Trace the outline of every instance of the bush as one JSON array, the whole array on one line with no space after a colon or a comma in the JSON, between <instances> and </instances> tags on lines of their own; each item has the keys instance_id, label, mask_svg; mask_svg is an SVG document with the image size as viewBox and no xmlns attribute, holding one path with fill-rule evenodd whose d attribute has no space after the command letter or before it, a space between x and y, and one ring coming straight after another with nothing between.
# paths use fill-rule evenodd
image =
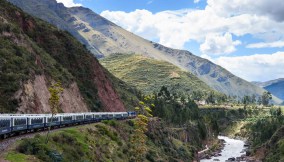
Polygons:
<instances>
[{"instance_id":1,"label":"bush","mask_svg":"<svg viewBox=\"0 0 284 162\"><path fill-rule=\"evenodd\" d=\"M96 128L97 126L99 132L101 133L99 134L106 135L112 140L118 143L120 142L119 138L117 133L110 130L106 127L102 125L96 125Z\"/></svg>"},{"instance_id":2,"label":"bush","mask_svg":"<svg viewBox=\"0 0 284 162\"><path fill-rule=\"evenodd\" d=\"M102 122L107 125L109 125L113 127L116 127L118 123L117 122L114 118L113 120L103 120Z\"/></svg>"},{"instance_id":3,"label":"bush","mask_svg":"<svg viewBox=\"0 0 284 162\"><path fill-rule=\"evenodd\" d=\"M21 153L30 155L34 155L40 159L44 161L51 161L50 156L49 158L48 154L50 151L46 144L42 141L45 141L40 139L40 138L36 138L32 139L24 139L24 141L18 146L17 150Z\"/></svg>"}]
</instances>

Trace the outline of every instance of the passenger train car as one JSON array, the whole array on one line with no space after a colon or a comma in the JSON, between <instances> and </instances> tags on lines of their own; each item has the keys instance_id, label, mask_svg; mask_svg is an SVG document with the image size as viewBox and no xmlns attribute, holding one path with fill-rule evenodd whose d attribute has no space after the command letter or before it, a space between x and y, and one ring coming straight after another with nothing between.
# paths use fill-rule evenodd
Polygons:
<instances>
[{"instance_id":1,"label":"passenger train car","mask_svg":"<svg viewBox=\"0 0 284 162\"><path fill-rule=\"evenodd\" d=\"M83 124L97 122L104 120L116 119L119 120L132 118L136 118L136 112L88 112L86 113L63 113L57 114L53 116L53 118L51 114L0 114L0 135L3 139L11 135L18 133L32 132L36 130L43 130L49 127L62 127L70 125Z\"/></svg>"}]
</instances>

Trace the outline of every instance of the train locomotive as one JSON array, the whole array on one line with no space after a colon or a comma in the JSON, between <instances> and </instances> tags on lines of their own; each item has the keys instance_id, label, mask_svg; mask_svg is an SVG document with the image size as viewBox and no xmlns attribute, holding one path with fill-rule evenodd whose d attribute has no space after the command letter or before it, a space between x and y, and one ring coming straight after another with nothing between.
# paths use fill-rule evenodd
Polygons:
<instances>
[{"instance_id":1,"label":"train locomotive","mask_svg":"<svg viewBox=\"0 0 284 162\"><path fill-rule=\"evenodd\" d=\"M49 127L62 127L71 125L84 124L98 122L102 120L108 120L115 119L120 120L132 118L136 118L136 112L88 112L86 113L62 113L54 115L48 114L0 114L0 134L1 138L5 138L11 136L15 134L19 134L24 133L47 129Z\"/></svg>"}]
</instances>

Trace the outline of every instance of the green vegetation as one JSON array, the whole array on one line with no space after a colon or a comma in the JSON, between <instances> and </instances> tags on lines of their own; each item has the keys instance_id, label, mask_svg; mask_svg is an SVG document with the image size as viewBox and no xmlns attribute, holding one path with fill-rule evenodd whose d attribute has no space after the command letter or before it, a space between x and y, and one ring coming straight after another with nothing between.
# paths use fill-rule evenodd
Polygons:
<instances>
[{"instance_id":1,"label":"green vegetation","mask_svg":"<svg viewBox=\"0 0 284 162\"><path fill-rule=\"evenodd\" d=\"M46 143L48 143L50 130L51 128L51 123L53 123L53 119L54 115L56 115L57 114L59 109L60 109L60 103L59 105L60 99L60 95L63 91L63 89L60 82L56 82L58 83L53 83L48 90L49 90L50 95L49 102L50 107L52 116L51 115L51 120L50 124L48 128L48 132L46 138Z\"/></svg>"},{"instance_id":2,"label":"green vegetation","mask_svg":"<svg viewBox=\"0 0 284 162\"><path fill-rule=\"evenodd\" d=\"M140 55L115 54L99 61L112 73L117 77L122 80L131 85L136 87L140 90L146 94L151 94L160 90L162 86L166 86L171 92L176 93L185 93L200 92L203 94L213 91L206 84L190 73L183 71L179 68L169 63L164 61L160 61L153 59Z\"/></svg>"},{"instance_id":3,"label":"green vegetation","mask_svg":"<svg viewBox=\"0 0 284 162\"><path fill-rule=\"evenodd\" d=\"M133 134L131 138L131 143L133 144L131 150L131 156L132 154L131 160L132 162L132 160L136 162L142 162L147 152L147 147L146 145L147 137L145 133L148 132L148 126L150 117L152 117L151 112L152 114L152 112L151 108L144 104L146 103L142 102L139 102L140 105L135 108L136 114L137 112L137 117L134 121L134 130ZM151 106L154 107L154 105Z\"/></svg>"},{"instance_id":4,"label":"green vegetation","mask_svg":"<svg viewBox=\"0 0 284 162\"><path fill-rule=\"evenodd\" d=\"M6 160L9 160L11 162L25 162L30 160L28 155L26 155L21 153L13 152L9 152L6 156Z\"/></svg>"},{"instance_id":5,"label":"green vegetation","mask_svg":"<svg viewBox=\"0 0 284 162\"><path fill-rule=\"evenodd\" d=\"M15 149L6 154L6 159L11 159L11 155L18 155L12 158L16 158L23 155L24 159L29 156L34 156L38 159L44 161L51 161L57 159L57 161L103 161L101 162L110 161L121 162L130 161L131 155L129 148L133 145L130 138L134 132L133 120L127 121L117 121L114 120L110 121L106 121L102 123L88 125L72 128L68 128L60 130L51 134L49 143L46 145L44 136L37 135L33 138L29 139L25 139L19 143ZM157 120L152 120L149 124L149 130L147 134L148 138L146 145L147 150L146 154L145 161L191 161L194 156L194 148L190 145L191 141L187 143L182 141L177 131L172 131L161 122Z\"/></svg>"},{"instance_id":6,"label":"green vegetation","mask_svg":"<svg viewBox=\"0 0 284 162\"><path fill-rule=\"evenodd\" d=\"M284 127L282 123L282 126L278 127L276 131L274 130L271 131L274 131L273 135L260 147L255 149L256 153L258 151L265 150L264 162L270 162L283 161L284 159ZM275 127L276 123L272 124L271 122L270 125ZM283 120L283 116L281 119ZM268 134L266 133L265 133L266 135ZM271 130L271 128L269 129Z\"/></svg>"},{"instance_id":7,"label":"green vegetation","mask_svg":"<svg viewBox=\"0 0 284 162\"><path fill-rule=\"evenodd\" d=\"M66 82L72 78L71 74L65 69L61 66L50 56L39 48L25 36L20 32L21 30L17 25L12 23L8 23L7 20L14 19L9 17L5 11L10 9L17 11L17 9L13 7L7 5L7 2L0 1L0 14L2 19L3 19L0 23L0 79L0 108L1 112L14 112L17 105L17 101L11 99L15 92L20 88L21 84L29 79L32 79L33 75L39 75L44 73L48 73L55 79L61 80ZM19 45L18 41L20 41L24 45ZM41 65L37 65L36 61L39 61Z\"/></svg>"},{"instance_id":8,"label":"green vegetation","mask_svg":"<svg viewBox=\"0 0 284 162\"><path fill-rule=\"evenodd\" d=\"M4 0L0 0L0 75L0 109L1 113L10 112L15 112L19 102L14 97L15 93L29 80L32 81L36 75L44 75L49 85L54 80L61 82L63 87L68 87L71 83L76 82L85 101L91 110L95 111L102 110L103 106L101 100L98 95L98 89L96 81L102 79L105 81L109 81L123 99L127 106L137 102L137 97L132 93L137 93L135 89L128 86L123 82L113 76L99 64L95 57L79 42L68 33L40 20L27 15L17 8Z\"/></svg>"}]
</instances>

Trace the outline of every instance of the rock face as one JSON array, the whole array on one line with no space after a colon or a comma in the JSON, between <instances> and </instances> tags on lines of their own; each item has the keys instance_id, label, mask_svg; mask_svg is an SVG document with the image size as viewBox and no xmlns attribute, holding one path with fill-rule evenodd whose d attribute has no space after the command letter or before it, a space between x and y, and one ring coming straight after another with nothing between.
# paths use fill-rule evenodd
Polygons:
<instances>
[{"instance_id":1,"label":"rock face","mask_svg":"<svg viewBox=\"0 0 284 162\"><path fill-rule=\"evenodd\" d=\"M65 8L62 4L57 4L55 0L7 0L20 7L27 12L51 23L62 29L67 30L88 47L91 52L98 58L101 58L116 53L133 53L140 54L160 60L167 61L179 67L192 73L198 77L212 88L228 95L241 97L245 95L250 95L255 94L258 96L262 94L265 90L246 81L232 74L225 69L207 60L194 55L187 51L168 48L159 44L148 41L125 30L97 14L89 9L82 7ZM277 103L283 102L277 98L273 99ZM34 8L39 8L38 10L34 10Z\"/></svg>"},{"instance_id":2,"label":"rock face","mask_svg":"<svg viewBox=\"0 0 284 162\"><path fill-rule=\"evenodd\" d=\"M22 88L18 91L16 92L15 99L19 100L19 105L18 110L17 108L18 113L45 113L50 112L50 108L48 102L49 96L48 88L46 84L45 77L43 76L36 76L34 81L29 80L26 84L24 84Z\"/></svg>"},{"instance_id":3,"label":"rock face","mask_svg":"<svg viewBox=\"0 0 284 162\"><path fill-rule=\"evenodd\" d=\"M111 75L84 46L69 34L59 30L55 27L40 20L34 18L24 13L20 10L4 0L0 0L0 20L1 18L0 27L0 106L1 113L5 112L30 113L47 113L51 111L48 103L49 95L48 89L51 83L59 80L62 84L64 89L60 101L61 112L75 112L98 111L126 111L125 107L114 85L119 80Z\"/></svg>"},{"instance_id":4,"label":"rock face","mask_svg":"<svg viewBox=\"0 0 284 162\"><path fill-rule=\"evenodd\" d=\"M46 81L46 77L42 75L36 75L34 81L29 80L26 84L23 85L23 88L16 92L15 99L19 100L18 114L19 113L50 113L49 99L50 95L48 90L48 86ZM60 106L61 110L58 111L60 111L69 113L78 112L88 112L89 110L83 99L81 95L78 87L76 83L75 82L69 85L69 87L64 89L60 99Z\"/></svg>"},{"instance_id":5,"label":"rock face","mask_svg":"<svg viewBox=\"0 0 284 162\"><path fill-rule=\"evenodd\" d=\"M97 60L95 60L93 66L92 66L94 74L94 76L98 76L94 78L94 82L96 83L98 90L98 95L106 111L113 111L111 112L117 111L121 111L119 112L125 111L125 108L120 98L114 89L112 84L110 80L106 74L105 74L104 70Z\"/></svg>"}]
</instances>

